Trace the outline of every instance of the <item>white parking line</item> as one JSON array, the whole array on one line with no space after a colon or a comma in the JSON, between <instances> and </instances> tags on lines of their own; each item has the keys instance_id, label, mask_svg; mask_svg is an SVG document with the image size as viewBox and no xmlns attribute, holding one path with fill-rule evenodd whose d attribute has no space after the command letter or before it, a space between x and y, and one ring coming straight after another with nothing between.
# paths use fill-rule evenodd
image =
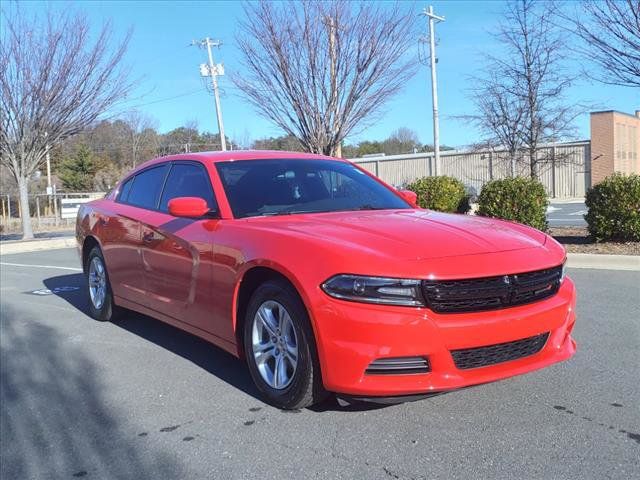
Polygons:
<instances>
[{"instance_id":1,"label":"white parking line","mask_svg":"<svg viewBox=\"0 0 640 480\"><path fill-rule=\"evenodd\" d=\"M43 265L25 264L12 263L4 262L0 262L0 265L12 266L21 267L44 268L49 269L57 269L82 272L81 268L66 267L58 266Z\"/></svg>"}]
</instances>

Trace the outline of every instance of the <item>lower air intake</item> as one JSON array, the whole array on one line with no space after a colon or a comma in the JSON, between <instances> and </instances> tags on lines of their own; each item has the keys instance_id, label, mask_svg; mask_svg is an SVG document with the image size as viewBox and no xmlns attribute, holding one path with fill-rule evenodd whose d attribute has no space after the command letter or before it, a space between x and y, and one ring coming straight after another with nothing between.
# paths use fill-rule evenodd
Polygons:
<instances>
[{"instance_id":1,"label":"lower air intake","mask_svg":"<svg viewBox=\"0 0 640 480\"><path fill-rule=\"evenodd\" d=\"M456 366L459 369L468 369L492 365L515 360L532 355L540 351L544 346L550 333L549 332L520 340L481 347L450 351Z\"/></svg>"},{"instance_id":2,"label":"lower air intake","mask_svg":"<svg viewBox=\"0 0 640 480\"><path fill-rule=\"evenodd\" d=\"M421 374L430 372L430 365L428 359L424 357L396 357L394 358L383 358L373 361L366 370L365 373L369 375L390 375L413 374Z\"/></svg>"}]
</instances>

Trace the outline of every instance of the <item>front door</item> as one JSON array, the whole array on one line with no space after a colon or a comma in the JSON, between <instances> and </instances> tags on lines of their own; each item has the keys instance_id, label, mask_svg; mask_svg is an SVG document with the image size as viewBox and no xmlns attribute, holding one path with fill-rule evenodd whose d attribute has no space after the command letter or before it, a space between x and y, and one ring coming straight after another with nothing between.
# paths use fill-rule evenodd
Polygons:
<instances>
[{"instance_id":1,"label":"front door","mask_svg":"<svg viewBox=\"0 0 640 480\"><path fill-rule=\"evenodd\" d=\"M174 217L168 213L168 204L171 199L179 197L199 197L206 200L211 209L215 209L215 202L208 174L202 165L197 162L179 161L172 164L156 211L149 214L141 227L142 247L142 261L149 307L214 334L212 326L208 324L210 317L207 313L211 301L210 282L212 242L212 233L204 227L212 220L180 218Z\"/></svg>"}]
</instances>

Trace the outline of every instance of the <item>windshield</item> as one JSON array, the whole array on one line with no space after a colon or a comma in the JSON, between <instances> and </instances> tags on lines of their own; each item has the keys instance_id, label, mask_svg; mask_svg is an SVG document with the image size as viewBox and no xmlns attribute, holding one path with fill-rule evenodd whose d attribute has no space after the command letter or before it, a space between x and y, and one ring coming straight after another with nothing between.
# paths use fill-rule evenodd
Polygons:
<instances>
[{"instance_id":1,"label":"windshield","mask_svg":"<svg viewBox=\"0 0 640 480\"><path fill-rule=\"evenodd\" d=\"M351 164L343 162L328 160L291 159L256 160L220 162L216 165L233 213L236 218L259 216L358 210L406 209L412 208L396 194Z\"/></svg>"}]
</instances>

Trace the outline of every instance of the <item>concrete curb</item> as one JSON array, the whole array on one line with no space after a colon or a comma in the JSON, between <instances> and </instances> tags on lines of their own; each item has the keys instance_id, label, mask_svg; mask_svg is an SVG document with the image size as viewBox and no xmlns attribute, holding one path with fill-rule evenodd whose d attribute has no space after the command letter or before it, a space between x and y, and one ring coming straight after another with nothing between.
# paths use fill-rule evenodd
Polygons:
<instances>
[{"instance_id":1,"label":"concrete curb","mask_svg":"<svg viewBox=\"0 0 640 480\"><path fill-rule=\"evenodd\" d=\"M605 269L612 270L640 271L640 256L634 255L616 255L567 253L567 267L572 268Z\"/></svg>"},{"instance_id":2,"label":"concrete curb","mask_svg":"<svg viewBox=\"0 0 640 480\"><path fill-rule=\"evenodd\" d=\"M62 237L60 238L38 239L26 241L12 241L0 243L0 255L5 255L38 251L76 247L76 241L75 237Z\"/></svg>"}]
</instances>

